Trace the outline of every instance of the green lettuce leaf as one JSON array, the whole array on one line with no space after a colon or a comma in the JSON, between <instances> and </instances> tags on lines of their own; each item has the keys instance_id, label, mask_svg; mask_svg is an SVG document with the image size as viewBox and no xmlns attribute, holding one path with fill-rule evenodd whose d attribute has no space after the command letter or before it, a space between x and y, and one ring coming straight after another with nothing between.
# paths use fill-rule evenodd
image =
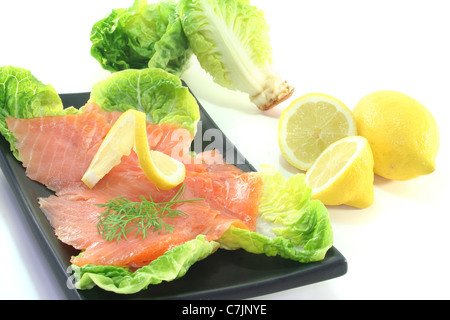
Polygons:
<instances>
[{"instance_id":1,"label":"green lettuce leaf","mask_svg":"<svg viewBox=\"0 0 450 320\"><path fill-rule=\"evenodd\" d=\"M45 85L29 72L31 71L22 68L11 66L5 66L0 68L0 132L10 144L13 155L19 160L18 150L15 147L15 139L12 133L8 129L5 119L8 117L25 118L29 118L45 116L62 115L80 112L72 107L64 109L61 99L55 89L50 85Z\"/></svg>"},{"instance_id":2,"label":"green lettuce leaf","mask_svg":"<svg viewBox=\"0 0 450 320\"><path fill-rule=\"evenodd\" d=\"M104 80L96 84L91 91L90 101L96 103L103 109L107 111L125 111L129 109L135 109L147 113L147 121L156 124L168 122L177 124L187 129L194 135L197 128L197 124L200 119L199 107L196 100L178 77L158 68L137 70L135 69L128 69L114 73Z\"/></svg>"},{"instance_id":3,"label":"green lettuce leaf","mask_svg":"<svg viewBox=\"0 0 450 320\"><path fill-rule=\"evenodd\" d=\"M189 64L189 60L192 54L188 41L183 31L178 12L178 3L173 0L168 0L147 4L147 0L136 0L132 7L128 9L114 9L108 16L93 25L90 39L92 43L91 54L101 65L105 69L113 72L128 69L160 68L179 76L185 71Z\"/></svg>"},{"instance_id":4,"label":"green lettuce leaf","mask_svg":"<svg viewBox=\"0 0 450 320\"><path fill-rule=\"evenodd\" d=\"M304 174L298 174L287 179L272 167L264 167L261 175L264 185L259 205L259 214L255 232L232 227L218 240L224 249L237 249L241 248L252 253L273 256L278 255L284 258L306 263L323 260L327 252L333 243L333 233L327 209L320 201L311 200L311 189L306 185Z\"/></svg>"},{"instance_id":5,"label":"green lettuce leaf","mask_svg":"<svg viewBox=\"0 0 450 320\"><path fill-rule=\"evenodd\" d=\"M191 266L196 262L205 258L216 251L219 245L215 242L209 242L205 240L205 237L200 235L195 239L172 249L146 266L140 268L134 272L121 267L88 265L81 267L72 264L72 270L74 271L75 287L82 290L90 289L97 285L102 289L120 294L132 294L148 288L149 285L155 285L165 281L171 281L184 276Z\"/></svg>"},{"instance_id":6,"label":"green lettuce leaf","mask_svg":"<svg viewBox=\"0 0 450 320\"><path fill-rule=\"evenodd\" d=\"M249 94L251 101L264 111L271 108L291 95L293 90L280 76L274 69L272 63L272 51L268 33L269 27L262 12L247 1L241 0L180 0L180 15L184 32L194 53L197 57L203 69L209 73L217 83L227 88L244 92Z\"/></svg>"}]
</instances>

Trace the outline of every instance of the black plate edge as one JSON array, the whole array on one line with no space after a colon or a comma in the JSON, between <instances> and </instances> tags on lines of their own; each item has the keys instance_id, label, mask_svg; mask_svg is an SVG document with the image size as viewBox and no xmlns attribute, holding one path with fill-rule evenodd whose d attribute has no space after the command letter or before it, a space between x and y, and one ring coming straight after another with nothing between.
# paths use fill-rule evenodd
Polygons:
<instances>
[{"instance_id":1,"label":"black plate edge","mask_svg":"<svg viewBox=\"0 0 450 320\"><path fill-rule=\"evenodd\" d=\"M230 300L254 298L260 296L277 293L283 291L322 282L342 276L346 274L348 269L346 260L336 248L332 246L327 253L326 262L320 261L316 263L309 263L309 268L301 274L305 277L299 277L295 272L256 283L243 285L233 286L215 291L214 290L202 293L190 295L182 299L200 300L206 298L209 300Z\"/></svg>"}]
</instances>

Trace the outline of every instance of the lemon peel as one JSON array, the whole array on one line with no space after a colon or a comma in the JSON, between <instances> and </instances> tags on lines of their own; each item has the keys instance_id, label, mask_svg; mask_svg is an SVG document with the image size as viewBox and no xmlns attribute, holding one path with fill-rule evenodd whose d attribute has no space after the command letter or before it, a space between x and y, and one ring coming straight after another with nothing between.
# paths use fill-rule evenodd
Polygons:
<instances>
[{"instance_id":1,"label":"lemon peel","mask_svg":"<svg viewBox=\"0 0 450 320\"><path fill-rule=\"evenodd\" d=\"M155 184L159 189L166 190L172 189L182 183L185 178L185 168L184 164L161 152L150 150L148 143L146 127L146 121L145 114L141 112L140 114L136 115L135 136L135 150L140 164L147 178Z\"/></svg>"}]
</instances>

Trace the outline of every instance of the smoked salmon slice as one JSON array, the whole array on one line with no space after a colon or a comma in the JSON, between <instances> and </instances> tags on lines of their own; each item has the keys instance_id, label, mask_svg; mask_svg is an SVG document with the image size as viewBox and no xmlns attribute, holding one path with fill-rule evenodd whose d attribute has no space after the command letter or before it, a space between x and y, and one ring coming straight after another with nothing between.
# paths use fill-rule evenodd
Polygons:
<instances>
[{"instance_id":1,"label":"smoked salmon slice","mask_svg":"<svg viewBox=\"0 0 450 320\"><path fill-rule=\"evenodd\" d=\"M189 131L173 124L147 124L147 132L150 148L163 152L185 163L186 169L185 189L181 199L204 199L199 201L176 204L186 215L175 218L164 218L166 222L175 227L172 233L150 232L144 240L141 236L131 236L124 240L110 242L102 238L97 229L97 222L103 209L96 206L116 197L124 197L131 201L140 201L140 197L151 198L156 202L170 201L177 192L178 188L168 191L159 190L148 180L140 167L135 152L123 157L121 163L115 167L92 189L85 186L81 179L104 138L116 120L120 116L120 112L109 112L102 110L95 104L87 104L83 113L73 115L46 117L27 119L7 118L8 129L14 134L18 151L28 177L41 183L54 192L54 196L39 199L40 206L61 241L81 251L79 255L72 258L72 263L81 266L88 264L139 267L146 265L172 248L195 238L202 233L208 241L217 240L231 226L251 230L255 229L259 198L262 186L262 181L258 174L244 172L232 165L212 163L207 160L212 159L211 154L199 155L193 159L188 151L193 139ZM218 159L216 153L213 158Z\"/></svg>"},{"instance_id":2,"label":"smoked salmon slice","mask_svg":"<svg viewBox=\"0 0 450 320\"><path fill-rule=\"evenodd\" d=\"M197 234L205 234L208 241L216 240L232 225L243 227L238 219L224 218L219 211L211 210L207 202L203 201L183 204L175 208L186 212L186 216L165 219L166 222L174 227L174 233L149 233L145 239L139 236L130 235L124 240L110 242L103 239L98 232L96 227L98 219L102 209L95 206L95 200L91 199L87 201L70 199L65 196L60 197L52 196L45 199L40 199L39 203L55 230L56 234L61 241L83 251L80 255L72 258L72 263L80 266L88 264L103 265L128 266L136 268L142 267L172 248L193 239Z\"/></svg>"}]
</instances>

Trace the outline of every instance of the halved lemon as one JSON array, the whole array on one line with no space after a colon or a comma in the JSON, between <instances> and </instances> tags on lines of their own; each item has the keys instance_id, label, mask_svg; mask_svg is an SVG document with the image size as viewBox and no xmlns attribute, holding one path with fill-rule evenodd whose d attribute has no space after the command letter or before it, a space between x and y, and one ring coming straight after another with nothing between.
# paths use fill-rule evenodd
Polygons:
<instances>
[{"instance_id":1,"label":"halved lemon","mask_svg":"<svg viewBox=\"0 0 450 320\"><path fill-rule=\"evenodd\" d=\"M331 144L345 137L357 135L357 127L351 111L346 105L336 98L320 93L312 93L297 99L290 104L282 113L279 121L278 132L279 147L285 159L292 165L300 170L307 171L323 151Z\"/></svg>"},{"instance_id":2,"label":"halved lemon","mask_svg":"<svg viewBox=\"0 0 450 320\"><path fill-rule=\"evenodd\" d=\"M112 168L120 163L122 156L130 154L133 146L138 157L139 163L147 178L160 189L165 190L172 189L184 181L185 175L185 169L184 164L163 153L149 149L146 127L146 117L145 113L135 110L130 109L123 113L109 131L94 157L90 165L81 180L90 188L93 188Z\"/></svg>"},{"instance_id":3,"label":"halved lemon","mask_svg":"<svg viewBox=\"0 0 450 320\"><path fill-rule=\"evenodd\" d=\"M374 200L374 189L373 185L374 179L374 161L371 148L368 142L364 137L358 136L344 138L332 144L323 152L306 173L306 182L312 189L312 198L320 200L326 205L339 205L343 204L358 208L366 208L372 205Z\"/></svg>"}]
</instances>

